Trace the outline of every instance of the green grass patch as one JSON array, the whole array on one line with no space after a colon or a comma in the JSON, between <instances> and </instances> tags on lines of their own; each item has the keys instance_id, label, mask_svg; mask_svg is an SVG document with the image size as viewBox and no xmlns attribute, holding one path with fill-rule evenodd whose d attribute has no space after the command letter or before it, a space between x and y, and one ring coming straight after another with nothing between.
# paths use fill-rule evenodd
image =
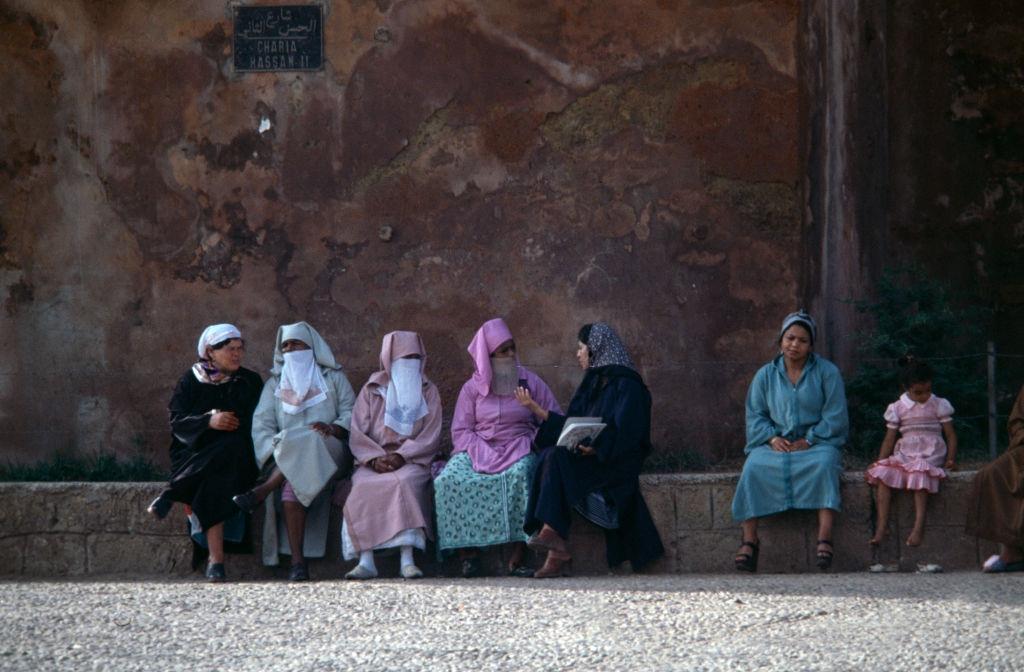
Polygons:
<instances>
[{"instance_id":1,"label":"green grass patch","mask_svg":"<svg viewBox=\"0 0 1024 672\"><path fill-rule=\"evenodd\" d=\"M157 466L139 454L123 459L110 452L81 455L70 455L62 453L56 453L49 458L33 464L15 464L9 462L0 466L0 481L15 482L51 482L84 481L92 482L159 481L165 480L167 475L165 470Z\"/></svg>"}]
</instances>

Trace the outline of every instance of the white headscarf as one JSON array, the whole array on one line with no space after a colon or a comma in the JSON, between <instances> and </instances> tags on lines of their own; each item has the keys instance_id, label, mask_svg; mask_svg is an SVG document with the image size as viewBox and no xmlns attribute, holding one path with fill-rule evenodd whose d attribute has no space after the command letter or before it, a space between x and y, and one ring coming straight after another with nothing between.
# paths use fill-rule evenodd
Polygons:
<instances>
[{"instance_id":1,"label":"white headscarf","mask_svg":"<svg viewBox=\"0 0 1024 672\"><path fill-rule=\"evenodd\" d=\"M384 394L385 400L384 424L401 436L411 436L416 421L428 414L428 408L422 392L421 359L396 359L391 362L390 381Z\"/></svg>"},{"instance_id":2,"label":"white headscarf","mask_svg":"<svg viewBox=\"0 0 1024 672\"><path fill-rule=\"evenodd\" d=\"M206 350L211 346L229 339L241 339L241 333L234 325L225 323L208 326L202 333L198 341L197 350L200 359L205 360L207 355Z\"/></svg>"}]
</instances>

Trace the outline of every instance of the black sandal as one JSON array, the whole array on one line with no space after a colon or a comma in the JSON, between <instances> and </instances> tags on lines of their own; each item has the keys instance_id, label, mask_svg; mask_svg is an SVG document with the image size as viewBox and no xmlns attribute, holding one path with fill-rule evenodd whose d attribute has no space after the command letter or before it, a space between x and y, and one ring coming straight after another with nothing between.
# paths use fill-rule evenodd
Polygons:
<instances>
[{"instance_id":1,"label":"black sandal","mask_svg":"<svg viewBox=\"0 0 1024 672\"><path fill-rule=\"evenodd\" d=\"M757 567L759 554L759 541L749 541L743 540L739 550L736 554L735 559L735 567L737 571L751 572L752 573L757 571ZM748 547L752 549L752 553L746 553L742 552L744 547Z\"/></svg>"},{"instance_id":2,"label":"black sandal","mask_svg":"<svg viewBox=\"0 0 1024 672\"><path fill-rule=\"evenodd\" d=\"M819 569L823 571L828 570L831 566L834 555L833 550L819 550L816 551L816 564ZM819 546L823 544L827 545L830 549L834 549L832 540L820 539L816 541Z\"/></svg>"}]
</instances>

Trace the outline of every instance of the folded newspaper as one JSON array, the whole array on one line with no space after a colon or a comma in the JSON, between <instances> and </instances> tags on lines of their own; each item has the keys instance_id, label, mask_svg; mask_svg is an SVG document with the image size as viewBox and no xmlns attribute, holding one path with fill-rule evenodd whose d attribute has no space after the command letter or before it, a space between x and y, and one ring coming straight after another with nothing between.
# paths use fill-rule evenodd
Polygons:
<instances>
[{"instance_id":1,"label":"folded newspaper","mask_svg":"<svg viewBox=\"0 0 1024 672\"><path fill-rule=\"evenodd\" d=\"M556 445L572 449L577 445L584 442L588 439L592 442L606 426L600 417L569 417L565 422Z\"/></svg>"}]
</instances>

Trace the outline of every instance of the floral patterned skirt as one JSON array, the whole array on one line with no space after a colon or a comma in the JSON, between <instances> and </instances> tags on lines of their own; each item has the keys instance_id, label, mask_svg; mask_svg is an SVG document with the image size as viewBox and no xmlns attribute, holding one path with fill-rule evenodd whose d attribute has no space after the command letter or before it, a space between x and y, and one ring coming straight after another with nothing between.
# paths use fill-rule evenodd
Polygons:
<instances>
[{"instance_id":1,"label":"floral patterned skirt","mask_svg":"<svg viewBox=\"0 0 1024 672\"><path fill-rule=\"evenodd\" d=\"M530 485L538 458L531 453L499 474L482 474L474 471L468 454L460 453L452 458L434 481L438 547L440 551L463 548L488 546L527 540L528 536L523 529Z\"/></svg>"}]
</instances>

